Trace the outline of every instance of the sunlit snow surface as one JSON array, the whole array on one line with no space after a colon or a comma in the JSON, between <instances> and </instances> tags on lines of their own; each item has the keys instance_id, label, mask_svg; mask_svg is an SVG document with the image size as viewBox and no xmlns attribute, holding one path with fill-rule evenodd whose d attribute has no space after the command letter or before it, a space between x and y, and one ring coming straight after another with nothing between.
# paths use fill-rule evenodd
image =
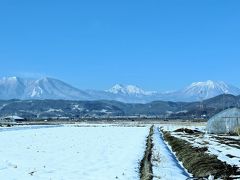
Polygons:
<instances>
[{"instance_id":1,"label":"sunlit snow surface","mask_svg":"<svg viewBox=\"0 0 240 180\"><path fill-rule=\"evenodd\" d=\"M62 126L64 127L41 128L31 129L27 128L6 130L0 129L0 179L7 180L26 180L30 179L53 180L80 180L110 180L114 179L127 180L132 180L139 179L139 162L143 156L145 148L145 140L150 127L113 127L109 126L103 127L98 126L92 127L80 127Z\"/></svg>"},{"instance_id":2,"label":"sunlit snow surface","mask_svg":"<svg viewBox=\"0 0 240 180\"><path fill-rule=\"evenodd\" d=\"M163 179L166 180L171 180L175 179L180 180L185 180L190 176L180 163L178 161L172 152L169 148L164 140L162 135L157 128L155 128L153 138L153 144L154 142L153 151L153 159L152 157L153 165L153 172L154 176L153 180Z\"/></svg>"}]
</instances>

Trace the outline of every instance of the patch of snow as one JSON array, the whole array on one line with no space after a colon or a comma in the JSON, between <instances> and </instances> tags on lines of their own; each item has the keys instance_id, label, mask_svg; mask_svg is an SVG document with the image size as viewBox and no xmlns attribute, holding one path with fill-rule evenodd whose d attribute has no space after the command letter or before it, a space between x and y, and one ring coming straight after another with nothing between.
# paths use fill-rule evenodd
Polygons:
<instances>
[{"instance_id":1,"label":"patch of snow","mask_svg":"<svg viewBox=\"0 0 240 180\"><path fill-rule=\"evenodd\" d=\"M105 109L103 109L99 112L103 113L107 113L109 111Z\"/></svg>"},{"instance_id":2,"label":"patch of snow","mask_svg":"<svg viewBox=\"0 0 240 180\"><path fill-rule=\"evenodd\" d=\"M0 110L4 108L6 105L7 107L7 104L3 104L0 108Z\"/></svg>"},{"instance_id":3,"label":"patch of snow","mask_svg":"<svg viewBox=\"0 0 240 180\"><path fill-rule=\"evenodd\" d=\"M45 112L65 112L61 109L56 109L50 108L50 109Z\"/></svg>"},{"instance_id":4,"label":"patch of snow","mask_svg":"<svg viewBox=\"0 0 240 180\"><path fill-rule=\"evenodd\" d=\"M32 92L31 97L40 97L40 96L43 92L43 91L41 87L35 87Z\"/></svg>"},{"instance_id":5,"label":"patch of snow","mask_svg":"<svg viewBox=\"0 0 240 180\"><path fill-rule=\"evenodd\" d=\"M84 110L85 109L78 106L80 105L76 104L72 106L74 107L71 109L75 110L84 111Z\"/></svg>"}]
</instances>

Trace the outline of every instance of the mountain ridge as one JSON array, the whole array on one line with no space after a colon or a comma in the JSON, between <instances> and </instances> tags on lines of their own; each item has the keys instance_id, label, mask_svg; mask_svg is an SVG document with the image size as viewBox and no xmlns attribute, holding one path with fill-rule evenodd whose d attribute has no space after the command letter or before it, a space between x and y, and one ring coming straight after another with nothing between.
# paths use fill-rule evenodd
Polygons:
<instances>
[{"instance_id":1,"label":"mountain ridge","mask_svg":"<svg viewBox=\"0 0 240 180\"><path fill-rule=\"evenodd\" d=\"M166 92L165 93L154 91L146 91L139 87L134 85L128 85L116 84L111 88L107 90L103 91L97 90L81 90L60 80L53 78L46 77L39 79L30 79L17 77L6 77L0 78L0 99L23 99L52 99L75 100L114 100L123 102L128 103L147 103L153 101L159 100L170 101L183 101L187 102L200 101L214 97L223 94L240 95L240 89L232 85L230 85L222 81L213 81L209 80L204 82L195 82L184 88L176 91Z\"/></svg>"},{"instance_id":2,"label":"mountain ridge","mask_svg":"<svg viewBox=\"0 0 240 180\"><path fill-rule=\"evenodd\" d=\"M195 119L207 119L219 112L225 109L235 107L240 107L240 96L237 96L225 94L226 95L220 95L213 98L208 99L201 102L182 102L160 101L156 101L144 104L139 103L135 104L130 103L126 103L115 101L100 100L96 101L56 100L0 100L0 117L5 117L11 115L15 115L20 116L24 118L31 119L49 119L47 118L60 119L66 117L69 119L92 118L127 117L139 118L144 117L156 118L169 119L184 119L188 120Z\"/></svg>"}]
</instances>

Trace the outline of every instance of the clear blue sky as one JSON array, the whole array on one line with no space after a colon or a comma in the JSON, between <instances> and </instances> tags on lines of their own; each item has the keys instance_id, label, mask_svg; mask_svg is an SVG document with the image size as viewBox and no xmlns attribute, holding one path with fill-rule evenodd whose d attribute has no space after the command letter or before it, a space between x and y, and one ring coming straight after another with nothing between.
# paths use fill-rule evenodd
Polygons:
<instances>
[{"instance_id":1,"label":"clear blue sky","mask_svg":"<svg viewBox=\"0 0 240 180\"><path fill-rule=\"evenodd\" d=\"M43 0L39 1L27 0L0 0L0 76L23 76L31 77L48 76L57 78L83 89L106 89L116 83L135 84L146 89L163 91L168 90L178 89L194 81L215 80L222 80L240 87L240 0L234 0L145 0L108 0L89 0L85 1L77 0Z\"/></svg>"}]
</instances>

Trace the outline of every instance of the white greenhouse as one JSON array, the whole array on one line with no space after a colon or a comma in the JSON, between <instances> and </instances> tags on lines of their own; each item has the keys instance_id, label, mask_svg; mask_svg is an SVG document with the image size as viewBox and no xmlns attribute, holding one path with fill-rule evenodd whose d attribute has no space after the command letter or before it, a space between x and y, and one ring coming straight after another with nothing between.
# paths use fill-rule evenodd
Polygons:
<instances>
[{"instance_id":1,"label":"white greenhouse","mask_svg":"<svg viewBox=\"0 0 240 180\"><path fill-rule=\"evenodd\" d=\"M208 133L219 134L225 134L237 132L236 131L238 127L239 129L240 125L240 109L238 108L232 108L223 111L217 114L210 119L207 124L207 131Z\"/></svg>"}]
</instances>

